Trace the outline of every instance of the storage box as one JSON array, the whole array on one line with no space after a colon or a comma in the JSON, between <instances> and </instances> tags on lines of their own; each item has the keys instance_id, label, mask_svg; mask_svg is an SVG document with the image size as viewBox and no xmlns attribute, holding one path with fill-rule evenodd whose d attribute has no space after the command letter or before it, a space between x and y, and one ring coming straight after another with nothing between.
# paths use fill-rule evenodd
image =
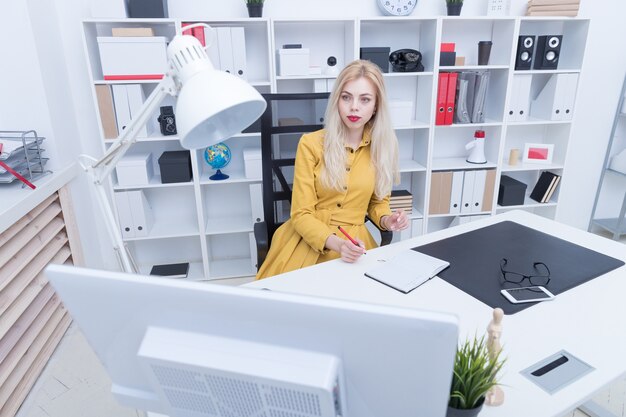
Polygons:
<instances>
[{"instance_id":1,"label":"storage box","mask_svg":"<svg viewBox=\"0 0 626 417\"><path fill-rule=\"evenodd\" d=\"M166 37L154 36L156 37L97 37L104 80L124 80L161 79L167 71L166 42Z\"/></svg>"},{"instance_id":2,"label":"storage box","mask_svg":"<svg viewBox=\"0 0 626 417\"><path fill-rule=\"evenodd\" d=\"M252 179L258 179L262 178L262 169L261 148L247 148L243 150L244 164L245 177Z\"/></svg>"},{"instance_id":3,"label":"storage box","mask_svg":"<svg viewBox=\"0 0 626 417\"><path fill-rule=\"evenodd\" d=\"M388 106L391 119L393 127L401 126L405 126L410 125L413 119L412 102L407 100L390 100Z\"/></svg>"},{"instance_id":4,"label":"storage box","mask_svg":"<svg viewBox=\"0 0 626 417\"><path fill-rule=\"evenodd\" d=\"M527 184L505 175L501 175L498 199L498 204L502 206L524 205L525 195Z\"/></svg>"},{"instance_id":5,"label":"storage box","mask_svg":"<svg viewBox=\"0 0 626 417\"><path fill-rule=\"evenodd\" d=\"M309 75L309 48L296 48L294 49L279 49L278 59L279 76L298 76Z\"/></svg>"},{"instance_id":6,"label":"storage box","mask_svg":"<svg viewBox=\"0 0 626 417\"><path fill-rule=\"evenodd\" d=\"M167 151L162 153L158 160L161 176L161 183L169 183L188 182L192 180L191 159L189 151L183 151Z\"/></svg>"},{"instance_id":7,"label":"storage box","mask_svg":"<svg viewBox=\"0 0 626 417\"><path fill-rule=\"evenodd\" d=\"M456 62L456 52L448 52L442 51L440 54L440 61L439 65L442 66L454 66Z\"/></svg>"},{"instance_id":8,"label":"storage box","mask_svg":"<svg viewBox=\"0 0 626 417\"><path fill-rule=\"evenodd\" d=\"M120 159L116 166L116 170L119 186L129 186L148 185L153 175L153 168L152 153L129 153Z\"/></svg>"},{"instance_id":9,"label":"storage box","mask_svg":"<svg viewBox=\"0 0 626 417\"><path fill-rule=\"evenodd\" d=\"M389 73L389 63L390 47L361 47L360 50L360 59L368 60L378 65L383 73Z\"/></svg>"}]
</instances>

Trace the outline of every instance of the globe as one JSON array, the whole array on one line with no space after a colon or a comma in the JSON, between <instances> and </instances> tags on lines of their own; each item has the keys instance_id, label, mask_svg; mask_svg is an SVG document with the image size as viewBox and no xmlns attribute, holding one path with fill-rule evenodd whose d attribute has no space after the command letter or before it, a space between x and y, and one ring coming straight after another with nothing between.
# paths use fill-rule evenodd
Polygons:
<instances>
[{"instance_id":1,"label":"globe","mask_svg":"<svg viewBox=\"0 0 626 417\"><path fill-rule=\"evenodd\" d=\"M223 180L229 178L229 176L221 172L221 169L228 165L231 160L231 149L224 143L219 143L214 145L213 145L206 148L204 154L204 158L207 164L218 171L215 174L209 177L212 180Z\"/></svg>"}]
</instances>

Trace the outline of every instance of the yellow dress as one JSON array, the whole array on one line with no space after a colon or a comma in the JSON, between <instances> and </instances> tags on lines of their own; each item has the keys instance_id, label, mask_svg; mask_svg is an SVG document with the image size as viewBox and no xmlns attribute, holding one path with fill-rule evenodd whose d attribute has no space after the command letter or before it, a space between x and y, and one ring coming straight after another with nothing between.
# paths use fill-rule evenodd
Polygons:
<instances>
[{"instance_id":1,"label":"yellow dress","mask_svg":"<svg viewBox=\"0 0 626 417\"><path fill-rule=\"evenodd\" d=\"M375 180L375 170L370 157L370 131L366 128L359 147L355 150L346 146L347 158L347 185L343 191L330 190L321 186L319 179L323 161L323 144L325 131L321 130L303 135L299 142L296 155L290 219L277 229L272 239L269 252L256 277L261 279L340 257L338 253L324 248L327 238L332 234L345 238L336 228L341 225L352 236L364 240L367 250L378 246L364 224L366 213L378 226L382 216L392 214L389 205L389 196L379 200L374 194Z\"/></svg>"}]
</instances>

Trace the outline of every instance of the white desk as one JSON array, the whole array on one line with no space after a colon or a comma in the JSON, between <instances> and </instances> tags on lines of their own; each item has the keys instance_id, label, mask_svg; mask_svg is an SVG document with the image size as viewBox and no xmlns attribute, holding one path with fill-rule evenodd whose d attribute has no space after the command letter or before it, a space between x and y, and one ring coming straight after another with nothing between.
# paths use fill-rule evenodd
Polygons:
<instances>
[{"instance_id":1,"label":"white desk","mask_svg":"<svg viewBox=\"0 0 626 417\"><path fill-rule=\"evenodd\" d=\"M541 303L510 316L504 316L502 340L503 353L507 360L502 373L501 382L506 396L505 403L499 407L484 407L479 416L533 417L552 416L557 417L575 408L589 399L597 392L626 373L626 267L622 267L558 295L554 301ZM248 284L249 287L397 306L455 313L459 318L461 338L484 333L491 318L491 308L437 277L406 295L367 278L362 274L377 263L379 259L387 259L400 250L428 243L505 220L511 220L619 259L626 260L626 250L622 244L522 211L512 211L479 221L468 223L370 251L353 265L337 260ZM553 395L548 394L518 372L563 349L592 365L596 369Z\"/></svg>"}]
</instances>

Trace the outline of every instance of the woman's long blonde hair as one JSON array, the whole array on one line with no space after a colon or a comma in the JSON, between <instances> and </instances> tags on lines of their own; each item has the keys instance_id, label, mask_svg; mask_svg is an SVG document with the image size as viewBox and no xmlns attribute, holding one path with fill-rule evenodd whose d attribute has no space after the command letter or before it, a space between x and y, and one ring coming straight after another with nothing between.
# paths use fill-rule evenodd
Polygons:
<instances>
[{"instance_id":1,"label":"woman's long blonde hair","mask_svg":"<svg viewBox=\"0 0 626 417\"><path fill-rule=\"evenodd\" d=\"M388 110L386 93L382 73L376 65L367 60L356 60L345 67L338 76L329 100L325 116L324 163L321 172L320 181L324 187L341 191L346 184L346 171L347 157L345 149L348 129L340 117L338 107L340 97L346 83L363 77L371 81L376 90L376 111L364 129L371 129L371 159L376 173L375 193L376 197L382 199L390 193L393 184L399 182L398 159L398 145L396 136L392 127Z\"/></svg>"}]
</instances>

